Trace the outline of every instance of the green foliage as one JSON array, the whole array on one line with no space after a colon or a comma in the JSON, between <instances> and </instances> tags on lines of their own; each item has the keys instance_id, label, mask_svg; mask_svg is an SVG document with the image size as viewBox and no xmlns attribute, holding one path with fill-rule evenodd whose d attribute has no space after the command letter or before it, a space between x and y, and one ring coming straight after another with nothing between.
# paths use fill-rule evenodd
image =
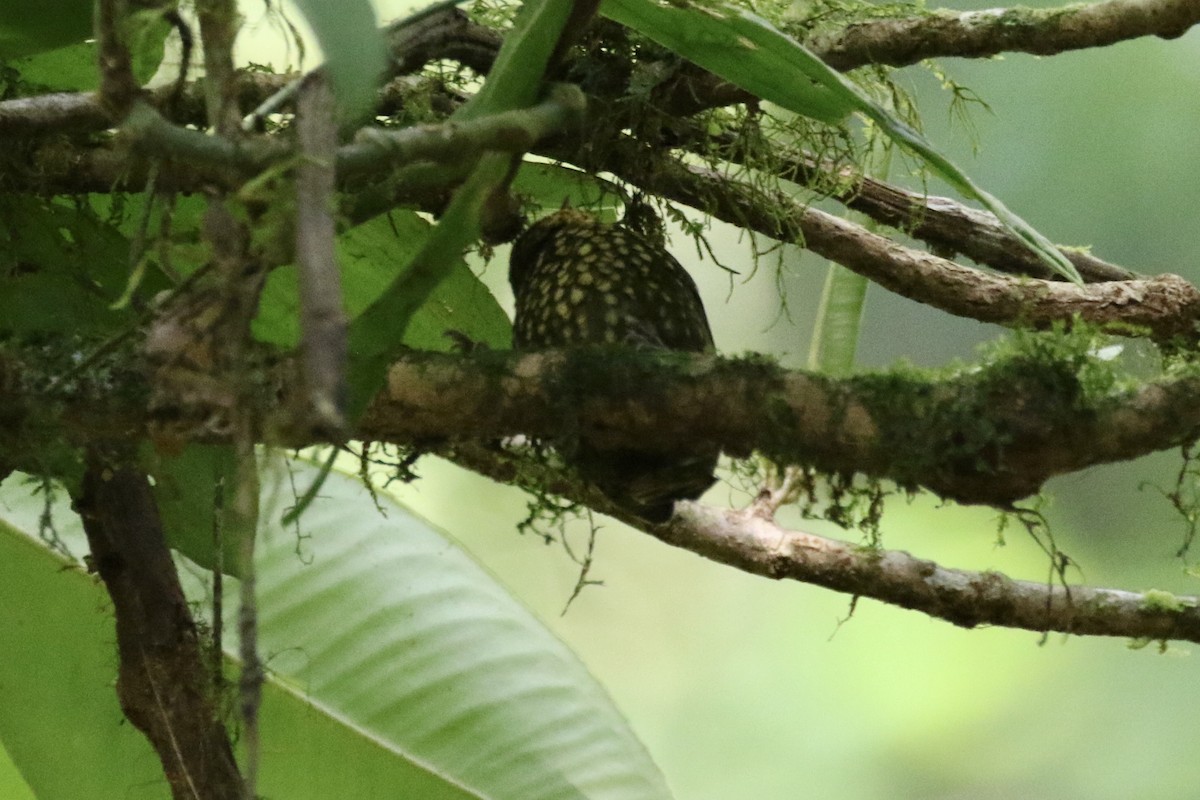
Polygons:
<instances>
[{"instance_id":1,"label":"green foliage","mask_svg":"<svg viewBox=\"0 0 1200 800\"><path fill-rule=\"evenodd\" d=\"M0 6L0 59L12 59L43 52L79 42L93 34L93 0L59 0L55 4L54 13L47 13L46 3L41 0L5 0Z\"/></svg>"},{"instance_id":2,"label":"green foliage","mask_svg":"<svg viewBox=\"0 0 1200 800\"><path fill-rule=\"evenodd\" d=\"M688 5L659 4L648 0L607 0L601 8L605 15L760 97L803 115L828 123L837 123L859 107L855 94L811 53L754 14L720 3L705 2Z\"/></svg>"},{"instance_id":3,"label":"green foliage","mask_svg":"<svg viewBox=\"0 0 1200 800\"><path fill-rule=\"evenodd\" d=\"M334 4L321 0L297 0L296 5L311 27L326 58L327 70L343 113L350 119L355 119L368 112L373 105L377 86L388 56L383 35L379 29L373 5L367 0L343 0Z\"/></svg>"},{"instance_id":4,"label":"green foliage","mask_svg":"<svg viewBox=\"0 0 1200 800\"><path fill-rule=\"evenodd\" d=\"M264 522L258 553L260 647L267 656L269 673L262 713L264 795L295 798L371 797L385 790L422 798L482 797L518 800L646 800L669 797L660 775L605 694L568 650L441 533L394 502L384 500L386 517L378 513L360 483L334 472L296 528L279 526L282 486L268 486L263 496ZM164 797L167 791L143 736L122 720L113 690L112 626L101 587L75 564L52 552L28 534L41 502L8 482L0 546L0 634L11 644L0 664L0 676L12 699L0 708L0 736L39 797ZM208 575L184 562L185 585L193 602L207 607ZM82 551L78 519L60 506L55 521L76 552ZM315 467L296 462L287 465L291 483L301 487L317 475ZM236 586L227 585L228 630L235 630ZM29 635L29 608L38 608L39 637ZM73 665L62 680L46 681L45 674L63 675L63 662ZM236 653L236 642L225 640L225 653Z\"/></svg>"},{"instance_id":5,"label":"green foliage","mask_svg":"<svg viewBox=\"0 0 1200 800\"><path fill-rule=\"evenodd\" d=\"M485 153L464 183L459 187L436 227L410 261L406 271L388 286L349 329L350 351L355 355L349 370L349 417L356 418L382 384L385 372L401 346L395 336L380 339L376 334L390 324L394 330L405 330L411 317L449 273L451 265L460 260L465 249L479 239L485 205L510 172L513 157L502 153ZM451 118L461 121L532 105L540 93L543 74L570 9L565 4L551 0L538 0L525 4L479 92Z\"/></svg>"},{"instance_id":6,"label":"green foliage","mask_svg":"<svg viewBox=\"0 0 1200 800\"><path fill-rule=\"evenodd\" d=\"M604 14L633 28L701 66L755 94L792 111L831 124L854 112L862 114L894 141L923 158L931 170L968 197L979 200L1054 270L1076 283L1082 282L1073 265L1044 237L1010 210L997 198L983 190L918 133L769 22L745 10L714 1L687 5L661 4L650 0L605 0Z\"/></svg>"},{"instance_id":7,"label":"green foliage","mask_svg":"<svg viewBox=\"0 0 1200 800\"><path fill-rule=\"evenodd\" d=\"M95 91L99 86L99 72L97 67L98 47L96 41L80 41L16 58L10 64L21 74L16 92L10 88L9 93L24 94L43 93L47 91ZM126 27L134 75L139 82L144 83L154 75L163 59L165 41L172 28L159 10L134 14ZM0 59L5 58L3 39L0 38ZM53 17L39 11L35 18L45 19ZM91 18L89 13L87 35L91 36ZM0 37L4 34L0 24Z\"/></svg>"},{"instance_id":8,"label":"green foliage","mask_svg":"<svg viewBox=\"0 0 1200 800\"><path fill-rule=\"evenodd\" d=\"M363 323L363 335L420 349L448 350L452 343L444 333L454 330L477 342L500 348L508 346L511 333L507 316L460 257L427 300L414 313L407 325L379 314L370 318L371 326ZM398 210L347 231L337 238L337 260L342 272L345 310L351 320L356 320L390 285L411 268L413 256L428 238L431 226L414 212ZM300 341L299 296L295 266L285 266L273 271L263 291L259 313L254 324L254 335L262 341L290 349Z\"/></svg>"},{"instance_id":9,"label":"green foliage","mask_svg":"<svg viewBox=\"0 0 1200 800\"><path fill-rule=\"evenodd\" d=\"M99 219L86 205L27 196L9 195L0 199L0 274L6 282L6 290L0 294L0 335L47 333L98 336L112 333L131 320L130 311L112 308L124 288L128 275L129 243L113 226Z\"/></svg>"},{"instance_id":10,"label":"green foliage","mask_svg":"<svg viewBox=\"0 0 1200 800\"><path fill-rule=\"evenodd\" d=\"M177 455L157 457L148 453L145 457L149 472L154 478L154 494L169 546L205 569L239 576L239 542L233 534L222 531L222 510L232 501L236 482L236 459L233 447L228 445L205 445L192 443Z\"/></svg>"},{"instance_id":11,"label":"green foliage","mask_svg":"<svg viewBox=\"0 0 1200 800\"><path fill-rule=\"evenodd\" d=\"M521 167L513 183L513 191L539 209L555 209L564 206L587 209L606 222L616 222L618 203L624 191L608 181L562 165L540 162L526 161Z\"/></svg>"},{"instance_id":12,"label":"green foliage","mask_svg":"<svg viewBox=\"0 0 1200 800\"><path fill-rule=\"evenodd\" d=\"M142 787L136 798L161 798L167 796L158 762L144 737L124 719L112 686L115 678L113 647L115 633L112 618L103 611L107 599L102 588L75 562L49 550L27 533L40 512L40 501L11 478L5 484L6 509L0 527L0 623L6 643L5 658L0 659L0 680L6 688L6 702L0 705L0 738L37 797L126 797L134 787ZM71 549L83 553L76 526ZM65 531L67 524L60 510L56 524ZM25 526L13 521L24 510Z\"/></svg>"}]
</instances>

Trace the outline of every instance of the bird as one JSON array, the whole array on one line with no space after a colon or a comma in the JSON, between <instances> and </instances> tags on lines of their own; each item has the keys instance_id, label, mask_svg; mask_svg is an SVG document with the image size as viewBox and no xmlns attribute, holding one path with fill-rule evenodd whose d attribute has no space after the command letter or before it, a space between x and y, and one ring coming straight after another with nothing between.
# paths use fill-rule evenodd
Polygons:
<instances>
[{"instance_id":1,"label":"bird","mask_svg":"<svg viewBox=\"0 0 1200 800\"><path fill-rule=\"evenodd\" d=\"M664 241L629 223L633 215L627 214L626 223L609 223L582 209L564 208L533 223L514 241L509 260L509 278L515 301L513 344L517 350L595 345L626 345L651 349L705 353L714 351L713 338L701 298L692 277L666 249ZM713 473L721 450L713 445L682 453L647 452L628 448L601 447L582 438L564 451L563 458L622 510L656 525L670 520L677 499L696 499L716 482Z\"/></svg>"}]
</instances>

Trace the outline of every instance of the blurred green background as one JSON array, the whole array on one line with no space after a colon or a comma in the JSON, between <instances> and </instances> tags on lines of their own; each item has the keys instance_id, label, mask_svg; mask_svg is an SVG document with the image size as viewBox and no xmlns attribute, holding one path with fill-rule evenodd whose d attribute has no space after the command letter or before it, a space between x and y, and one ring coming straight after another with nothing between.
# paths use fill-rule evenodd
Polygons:
<instances>
[{"instance_id":1,"label":"blurred green background","mask_svg":"<svg viewBox=\"0 0 1200 800\"><path fill-rule=\"evenodd\" d=\"M579 652L624 710L682 800L969 798L1193 798L1200 794L1200 703L1187 700L1200 671L1188 645L1132 650L1124 640L1069 638L998 629L966 631L921 615L862 600L848 622L849 599L820 589L748 577L601 519L594 586L560 616L577 574L561 549L514 533L525 507L521 495L442 464L421 463L422 480L404 492L412 504L447 527ZM1046 58L1013 54L987 61L944 59L944 70L988 101L993 112L973 111L979 145L948 114L949 96L919 67L897 73L918 99L928 136L984 186L1056 242L1091 246L1100 257L1146 273L1175 272L1200 281L1200 238L1196 234L1196 189L1200 182L1200 33L1173 42L1150 39ZM1149 482L1170 487L1180 462L1174 453L1054 479L1045 508L1057 542L1081 567L1071 580L1114 587L1200 593L1175 556L1184 527ZM734 280L678 237L673 248L699 281L719 347L725 352L766 351L802 366L826 264L810 254L786 252L782 266L791 319L780 317L775 268L769 257L749 280ZM884 545L961 568L998 570L1015 577L1045 581L1048 563L1032 540L1012 528L999 546L994 512L939 505L893 499L883 522ZM1004 334L1001 328L958 319L871 287L860 350L863 367L883 367L902 359L930 367L973 358L977 344ZM722 262L750 275L749 241L733 229L715 226L712 238ZM505 298L503 255L486 267L484 278ZM717 486L709 501L745 502L730 486ZM794 526L855 539L856 535L792 518ZM570 533L582 544L585 525Z\"/></svg>"},{"instance_id":2,"label":"blurred green background","mask_svg":"<svg viewBox=\"0 0 1200 800\"><path fill-rule=\"evenodd\" d=\"M998 629L962 630L921 615L862 600L849 620L849 598L817 588L744 576L601 518L594 578L601 579L562 614L578 573L561 548L515 531L526 510L523 494L427 459L417 466L422 479L399 492L405 501L453 534L580 654L632 722L681 800L785 800L810 796L843 800L1054 798L1189 800L1200 794L1200 703L1188 699L1200 669L1190 646L1132 649L1122 640L1072 638ZM986 61L942 60L945 71L989 102L995 114L975 111L980 153L973 155L971 137L947 118L948 96L918 67L898 73L918 98L928 136L989 190L1056 242L1092 246L1096 255L1142 272L1176 272L1200 281L1196 194L1200 181L1200 34L1193 32L1174 42L1146 39L1048 58L1014 55ZM1169 487L1180 464L1175 454L1162 455L1052 480L1046 510L1059 546L1079 564L1086 584L1200 593L1173 554L1184 536L1181 522L1148 482ZM767 351L802 366L826 264L810 254L786 251L782 266L791 317L780 316L775 269L769 258L752 277L734 279L697 254L690 242L677 241L673 249L697 278L723 352ZM893 498L883 524L883 544L955 567L998 570L1015 577L1044 581L1048 565L1039 547L1015 529L999 545L994 512ZM925 366L972 358L977 344L1003 334L999 328L954 318L871 287L860 351L863 367L882 367L903 359ZM712 240L723 262L750 277L749 241L733 229L716 226ZM250 39L242 57L286 67L285 51L265 39ZM482 270L485 281L508 300L502 253ZM724 483L709 493L712 503L742 503L746 498ZM279 31L247 4L251 25L268 39ZM857 539L822 524L784 517L787 525ZM381 18L395 17L413 2L381 3ZM0 798L28 797L8 785L0 767ZM581 524L567 534L582 545L588 528Z\"/></svg>"}]
</instances>

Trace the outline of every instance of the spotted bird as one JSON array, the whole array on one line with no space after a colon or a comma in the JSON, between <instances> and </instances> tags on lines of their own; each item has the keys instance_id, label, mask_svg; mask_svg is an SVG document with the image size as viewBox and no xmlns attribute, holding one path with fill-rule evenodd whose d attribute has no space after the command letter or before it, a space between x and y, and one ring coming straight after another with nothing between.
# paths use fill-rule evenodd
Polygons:
<instances>
[{"instance_id":1,"label":"spotted bird","mask_svg":"<svg viewBox=\"0 0 1200 800\"><path fill-rule=\"evenodd\" d=\"M529 227L513 244L508 275L515 295L514 347L528 349L593 344L622 344L649 348L710 353L714 348L712 335L697 288L688 273L664 247L628 225L605 223L582 210L566 209L547 216ZM652 523L670 519L676 499L696 499L713 484L719 448L707 447L699 452L665 454L626 449L601 448L581 439L572 452L563 453L581 475L622 508Z\"/></svg>"}]
</instances>

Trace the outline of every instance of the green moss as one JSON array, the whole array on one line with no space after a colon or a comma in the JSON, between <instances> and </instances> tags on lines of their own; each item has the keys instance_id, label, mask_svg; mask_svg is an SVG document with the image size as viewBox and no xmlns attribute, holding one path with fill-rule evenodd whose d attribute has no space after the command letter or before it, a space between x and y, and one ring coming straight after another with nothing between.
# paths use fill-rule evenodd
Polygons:
<instances>
[{"instance_id":1,"label":"green moss","mask_svg":"<svg viewBox=\"0 0 1200 800\"><path fill-rule=\"evenodd\" d=\"M64 417L69 409L81 410L93 399L97 408L110 408L116 410L144 408L146 400L138 367L140 363L130 342L119 339L102 342L92 337L40 335L6 343L0 350L0 363L20 379L13 396L31 399L23 404L10 403L0 416L0 464L16 467L27 473L60 481L69 488L76 487L82 475L82 459Z\"/></svg>"},{"instance_id":2,"label":"green moss","mask_svg":"<svg viewBox=\"0 0 1200 800\"><path fill-rule=\"evenodd\" d=\"M886 474L899 490L911 491L934 476L986 475L1004 461L1004 451L1018 435L1028 437L1030 424L1042 426L1048 431L1077 426L1080 420L1116 402L1131 382L1118 363L1096 357L1096 348L1108 340L1080 327L1035 333L1020 332L988 347L981 363L937 370L918 369L907 364L838 381L816 374L808 378L821 383L834 408L830 430L840 429L845 415L866 413L881 435L862 465L868 473ZM824 488L807 500L805 512L860 527L859 521L872 522L874 512L843 513L839 508L849 498L848 508L870 509L881 504L882 491L877 484L859 475L857 484L840 475L823 475L812 479ZM799 447L788 433L795 425L793 408L781 397L768 399L767 427L779 426L780 435L763 437L771 443L762 453L771 463L805 465L839 463L838 442L811 441ZM1048 553L1059 556L1051 542ZM1032 404L1027 414L1022 403Z\"/></svg>"},{"instance_id":3,"label":"green moss","mask_svg":"<svg viewBox=\"0 0 1200 800\"><path fill-rule=\"evenodd\" d=\"M1157 642L1159 655L1165 654L1171 649L1166 639L1153 639L1146 637L1140 637L1127 641L1127 647L1131 650L1141 650Z\"/></svg>"},{"instance_id":4,"label":"green moss","mask_svg":"<svg viewBox=\"0 0 1200 800\"><path fill-rule=\"evenodd\" d=\"M1143 594L1142 609L1149 612L1165 612L1174 613L1181 612L1196 606L1196 601L1191 598L1183 598L1166 591L1152 589L1147 591Z\"/></svg>"}]
</instances>

